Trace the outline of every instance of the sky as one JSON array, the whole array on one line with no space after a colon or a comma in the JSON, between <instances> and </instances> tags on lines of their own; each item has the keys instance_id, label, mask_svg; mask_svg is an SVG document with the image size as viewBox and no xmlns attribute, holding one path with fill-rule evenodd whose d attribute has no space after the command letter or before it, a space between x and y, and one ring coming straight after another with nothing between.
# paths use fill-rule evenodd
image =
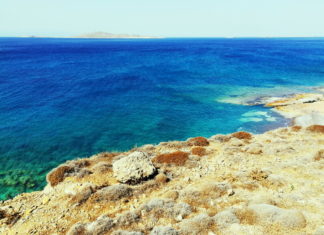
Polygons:
<instances>
[{"instance_id":1,"label":"sky","mask_svg":"<svg viewBox=\"0 0 324 235\"><path fill-rule=\"evenodd\" d=\"M85 33L101 31L111 33L122 33L169 37L309 37L324 36L324 0L0 0L0 36L25 36L29 35L42 36L73 36Z\"/></svg>"}]
</instances>

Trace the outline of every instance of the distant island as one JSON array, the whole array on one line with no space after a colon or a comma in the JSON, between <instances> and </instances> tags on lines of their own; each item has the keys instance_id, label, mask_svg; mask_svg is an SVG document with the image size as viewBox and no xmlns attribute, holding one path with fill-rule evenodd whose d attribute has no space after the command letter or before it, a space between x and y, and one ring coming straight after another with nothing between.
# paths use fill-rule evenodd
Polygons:
<instances>
[{"instance_id":1,"label":"distant island","mask_svg":"<svg viewBox=\"0 0 324 235\"><path fill-rule=\"evenodd\" d=\"M37 36L33 35L23 36L21 37L28 38L87 38L92 39L90 38L97 39L124 39L148 39L161 38L163 37L150 36L146 36L134 34L115 34L103 32L91 32L93 33L89 33L73 36Z\"/></svg>"},{"instance_id":2,"label":"distant island","mask_svg":"<svg viewBox=\"0 0 324 235\"><path fill-rule=\"evenodd\" d=\"M148 36L139 35L123 34L115 34L103 32L95 32L91 33L83 34L78 36L72 37L75 38L144 38L142 39L149 38L158 38L160 37Z\"/></svg>"}]
</instances>

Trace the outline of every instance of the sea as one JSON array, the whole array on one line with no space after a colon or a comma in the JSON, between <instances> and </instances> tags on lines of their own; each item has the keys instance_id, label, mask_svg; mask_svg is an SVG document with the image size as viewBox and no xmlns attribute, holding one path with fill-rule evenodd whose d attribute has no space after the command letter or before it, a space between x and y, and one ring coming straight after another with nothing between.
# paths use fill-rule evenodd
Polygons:
<instances>
[{"instance_id":1,"label":"sea","mask_svg":"<svg viewBox=\"0 0 324 235\"><path fill-rule=\"evenodd\" d=\"M126 151L134 147L146 144L156 144L162 141L185 140L190 137L199 136L209 137L216 134L226 134L238 131L248 131L256 134L282 126L288 126L291 121L260 105L253 106L243 105L242 101L255 99L259 97L293 94L297 92L312 91L315 87L324 85L324 38L176 38L154 39L86 39L32 38L0 38L0 200L11 198L20 193L43 189L46 184L45 177L49 170L70 159L86 157L104 151Z\"/></svg>"}]
</instances>

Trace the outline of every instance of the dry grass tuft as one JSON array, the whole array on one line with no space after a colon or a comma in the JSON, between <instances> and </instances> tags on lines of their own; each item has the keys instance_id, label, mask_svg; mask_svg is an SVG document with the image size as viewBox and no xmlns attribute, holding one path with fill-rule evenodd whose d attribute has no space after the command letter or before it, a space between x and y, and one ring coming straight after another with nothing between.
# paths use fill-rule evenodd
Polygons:
<instances>
[{"instance_id":1,"label":"dry grass tuft","mask_svg":"<svg viewBox=\"0 0 324 235\"><path fill-rule=\"evenodd\" d=\"M202 156L206 155L206 149L203 147L197 146L199 147L194 147L191 149L191 153L195 155Z\"/></svg>"},{"instance_id":2,"label":"dry grass tuft","mask_svg":"<svg viewBox=\"0 0 324 235\"><path fill-rule=\"evenodd\" d=\"M324 159L324 149L320 150L315 156L314 159L315 161L319 161Z\"/></svg>"},{"instance_id":3,"label":"dry grass tuft","mask_svg":"<svg viewBox=\"0 0 324 235\"><path fill-rule=\"evenodd\" d=\"M163 163L170 164L178 165L180 166L185 164L188 158L188 153L180 151L176 151L176 152L164 154L161 154L157 156L153 159L153 162L159 163Z\"/></svg>"},{"instance_id":4,"label":"dry grass tuft","mask_svg":"<svg viewBox=\"0 0 324 235\"><path fill-rule=\"evenodd\" d=\"M248 140L252 139L252 134L249 134L251 133L240 131L242 132L237 132L232 134L231 136L239 139L244 139Z\"/></svg>"},{"instance_id":5,"label":"dry grass tuft","mask_svg":"<svg viewBox=\"0 0 324 235\"><path fill-rule=\"evenodd\" d=\"M65 165L63 165L54 169L50 172L48 174L46 178L47 178L47 182L52 186L55 186L64 180L65 176L65 174L70 172L73 171L73 168L69 166Z\"/></svg>"},{"instance_id":6,"label":"dry grass tuft","mask_svg":"<svg viewBox=\"0 0 324 235\"><path fill-rule=\"evenodd\" d=\"M197 137L189 139L188 144L191 146L207 146L209 145L209 141L204 137Z\"/></svg>"},{"instance_id":7,"label":"dry grass tuft","mask_svg":"<svg viewBox=\"0 0 324 235\"><path fill-rule=\"evenodd\" d=\"M238 219L239 219L241 224L245 224L252 225L256 223L256 217L255 213L252 210L245 208L244 209L238 210L237 209L234 213Z\"/></svg>"},{"instance_id":8,"label":"dry grass tuft","mask_svg":"<svg viewBox=\"0 0 324 235\"><path fill-rule=\"evenodd\" d=\"M103 152L92 156L91 159L91 160L95 160L97 162L103 160L111 163L114 157L118 156L119 155L121 154L117 152Z\"/></svg>"},{"instance_id":9,"label":"dry grass tuft","mask_svg":"<svg viewBox=\"0 0 324 235\"><path fill-rule=\"evenodd\" d=\"M249 175L251 179L258 181L262 181L268 178L268 174L265 172L261 170L254 170L252 171L251 171L250 175Z\"/></svg>"},{"instance_id":10,"label":"dry grass tuft","mask_svg":"<svg viewBox=\"0 0 324 235\"><path fill-rule=\"evenodd\" d=\"M310 126L306 129L312 132L319 133L320 133L324 134L324 125L314 125Z\"/></svg>"}]
</instances>

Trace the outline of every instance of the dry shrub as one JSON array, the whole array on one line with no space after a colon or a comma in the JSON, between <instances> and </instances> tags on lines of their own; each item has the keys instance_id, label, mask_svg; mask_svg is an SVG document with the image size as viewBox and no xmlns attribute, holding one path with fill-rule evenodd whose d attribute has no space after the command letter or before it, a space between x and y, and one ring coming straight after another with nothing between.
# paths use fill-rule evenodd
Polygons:
<instances>
[{"instance_id":1,"label":"dry shrub","mask_svg":"<svg viewBox=\"0 0 324 235\"><path fill-rule=\"evenodd\" d=\"M255 213L252 210L245 208L244 209L238 210L237 209L234 213L238 219L239 219L241 224L245 224L252 225L256 223L256 217Z\"/></svg>"},{"instance_id":2,"label":"dry shrub","mask_svg":"<svg viewBox=\"0 0 324 235\"><path fill-rule=\"evenodd\" d=\"M75 167L79 168L83 168L87 167L91 165L91 160L90 160L86 158L84 159L79 159L75 160L67 161L67 164L72 166Z\"/></svg>"},{"instance_id":3,"label":"dry shrub","mask_svg":"<svg viewBox=\"0 0 324 235\"><path fill-rule=\"evenodd\" d=\"M204 137L194 137L196 138L191 138L188 142L190 146L207 146L209 145L209 141Z\"/></svg>"},{"instance_id":4,"label":"dry shrub","mask_svg":"<svg viewBox=\"0 0 324 235\"><path fill-rule=\"evenodd\" d=\"M174 190L169 190L171 191L167 191L163 196L165 198L169 199L174 200L174 201L178 199L179 195L179 192Z\"/></svg>"},{"instance_id":5,"label":"dry shrub","mask_svg":"<svg viewBox=\"0 0 324 235\"><path fill-rule=\"evenodd\" d=\"M176 151L176 152L164 154L161 154L157 156L153 159L154 162L159 163L163 163L179 165L184 165L188 158L188 153L181 151Z\"/></svg>"},{"instance_id":6,"label":"dry shrub","mask_svg":"<svg viewBox=\"0 0 324 235\"><path fill-rule=\"evenodd\" d=\"M91 159L94 160L92 159L99 160L104 160L111 163L114 157L115 157L121 154L117 152L110 152L112 153L107 152L103 152L92 156Z\"/></svg>"},{"instance_id":7,"label":"dry shrub","mask_svg":"<svg viewBox=\"0 0 324 235\"><path fill-rule=\"evenodd\" d=\"M212 231L216 231L217 229L214 220L206 214L198 214L198 215L189 219L183 220L179 225L181 232L181 234L185 235L198 234L209 234L211 230Z\"/></svg>"},{"instance_id":8,"label":"dry shrub","mask_svg":"<svg viewBox=\"0 0 324 235\"><path fill-rule=\"evenodd\" d=\"M248 140L252 139L252 134L249 134L251 133L240 131L242 132L237 132L232 134L231 136L239 139L244 139Z\"/></svg>"},{"instance_id":9,"label":"dry shrub","mask_svg":"<svg viewBox=\"0 0 324 235\"><path fill-rule=\"evenodd\" d=\"M203 147L197 146L199 147L194 147L191 149L191 153L195 155L202 156L206 155L206 149Z\"/></svg>"},{"instance_id":10,"label":"dry shrub","mask_svg":"<svg viewBox=\"0 0 324 235\"><path fill-rule=\"evenodd\" d=\"M93 194L92 199L91 197L92 202L111 201L117 201L123 198L127 198L132 196L133 194L133 189L127 186L119 184L115 184L117 185L108 186L100 189Z\"/></svg>"},{"instance_id":11,"label":"dry shrub","mask_svg":"<svg viewBox=\"0 0 324 235\"><path fill-rule=\"evenodd\" d=\"M259 186L255 183L251 182L246 182L248 183L245 183L241 185L238 185L243 189L245 189L249 191L253 191L257 189L258 189Z\"/></svg>"},{"instance_id":12,"label":"dry shrub","mask_svg":"<svg viewBox=\"0 0 324 235\"><path fill-rule=\"evenodd\" d=\"M52 186L55 186L64 180L65 176L65 174L70 172L73 171L73 168L69 166L65 165L63 165L54 169L50 172L48 174L46 178L47 178L47 182Z\"/></svg>"},{"instance_id":13,"label":"dry shrub","mask_svg":"<svg viewBox=\"0 0 324 235\"><path fill-rule=\"evenodd\" d=\"M268 174L265 172L261 170L253 170L252 172L251 170L250 176L249 174L250 178L252 178L254 180L258 181L262 181L268 178Z\"/></svg>"},{"instance_id":14,"label":"dry shrub","mask_svg":"<svg viewBox=\"0 0 324 235\"><path fill-rule=\"evenodd\" d=\"M312 132L319 133L320 133L324 134L324 125L314 125L310 126L306 129Z\"/></svg>"},{"instance_id":15,"label":"dry shrub","mask_svg":"<svg viewBox=\"0 0 324 235\"><path fill-rule=\"evenodd\" d=\"M162 142L161 141L160 146L163 146L169 148L181 149L182 147L186 147L186 142L180 141L171 141L169 142Z\"/></svg>"},{"instance_id":16,"label":"dry shrub","mask_svg":"<svg viewBox=\"0 0 324 235\"><path fill-rule=\"evenodd\" d=\"M315 156L314 159L315 161L319 161L323 159L324 159L324 149L320 150Z\"/></svg>"},{"instance_id":17,"label":"dry shrub","mask_svg":"<svg viewBox=\"0 0 324 235\"><path fill-rule=\"evenodd\" d=\"M72 197L70 201L70 203L75 204L81 204L88 200L89 197L95 192L95 188L91 186L85 186L78 192L74 195Z\"/></svg>"},{"instance_id":18,"label":"dry shrub","mask_svg":"<svg viewBox=\"0 0 324 235\"><path fill-rule=\"evenodd\" d=\"M297 132L301 130L303 128L300 126L294 126L290 128L292 129L290 130Z\"/></svg>"},{"instance_id":19,"label":"dry shrub","mask_svg":"<svg viewBox=\"0 0 324 235\"><path fill-rule=\"evenodd\" d=\"M212 181L208 181L206 182L202 182L199 184L190 186L181 191L181 196L183 201L189 204L194 207L206 208L207 209L211 207L210 202L211 199L216 199L228 194L228 192L231 188L231 185L227 183L217 183Z\"/></svg>"}]
</instances>

